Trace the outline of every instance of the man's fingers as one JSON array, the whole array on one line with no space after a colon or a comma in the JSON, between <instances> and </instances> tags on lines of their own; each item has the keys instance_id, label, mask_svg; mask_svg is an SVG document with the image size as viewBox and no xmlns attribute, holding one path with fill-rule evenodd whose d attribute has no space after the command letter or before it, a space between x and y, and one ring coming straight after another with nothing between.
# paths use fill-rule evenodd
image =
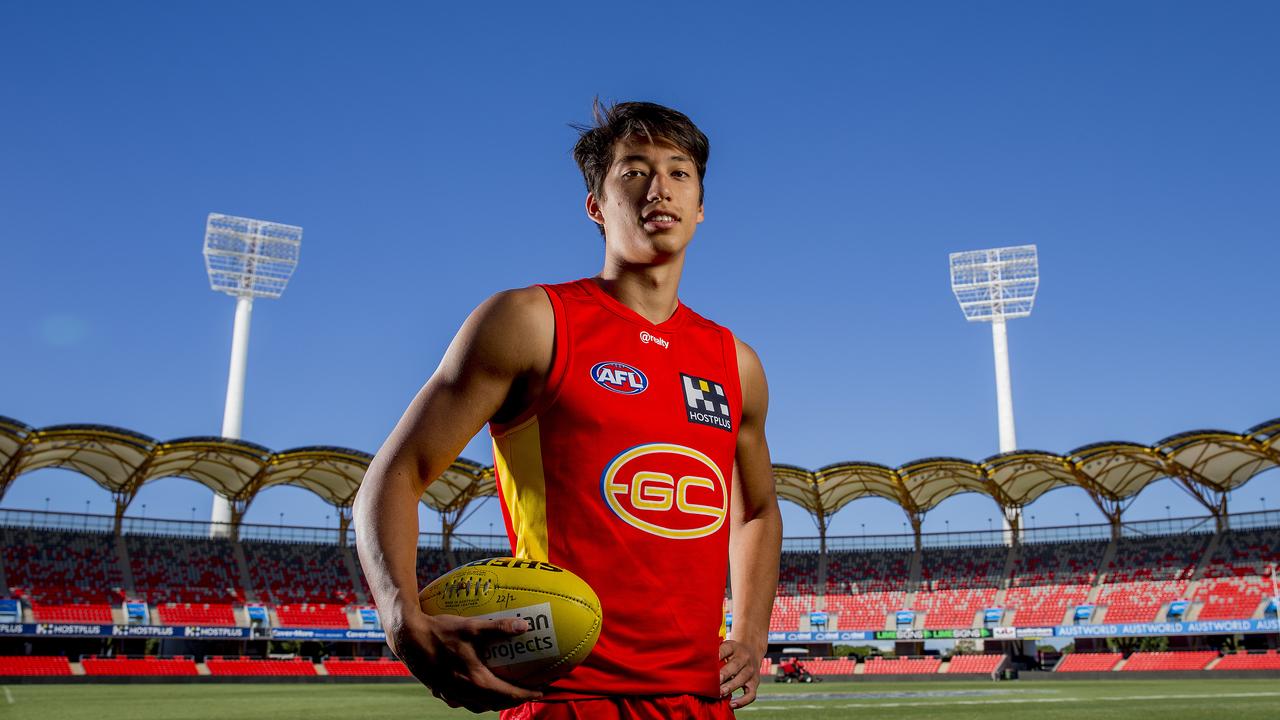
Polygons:
<instances>
[{"instance_id":1,"label":"man's fingers","mask_svg":"<svg viewBox=\"0 0 1280 720\"><path fill-rule=\"evenodd\" d=\"M528 622L519 618L505 618L500 619L481 621L474 621L470 629L473 635L477 637L505 637L522 634L529 630Z\"/></svg>"},{"instance_id":2,"label":"man's fingers","mask_svg":"<svg viewBox=\"0 0 1280 720\"><path fill-rule=\"evenodd\" d=\"M482 664L472 669L470 680L475 687L492 695L501 697L509 701L514 705L541 698L543 693L514 685L494 675L490 669Z\"/></svg>"},{"instance_id":3,"label":"man's fingers","mask_svg":"<svg viewBox=\"0 0 1280 720\"><path fill-rule=\"evenodd\" d=\"M731 676L727 677L722 683L720 688L722 696L729 696L736 690L749 684L755 677L754 671L744 663L736 668Z\"/></svg>"},{"instance_id":4,"label":"man's fingers","mask_svg":"<svg viewBox=\"0 0 1280 720\"><path fill-rule=\"evenodd\" d=\"M731 699L730 703L730 707L736 710L753 702L756 698L756 690L758 683L755 679L744 685L744 694L737 698Z\"/></svg>"},{"instance_id":5,"label":"man's fingers","mask_svg":"<svg viewBox=\"0 0 1280 720\"><path fill-rule=\"evenodd\" d=\"M734 652L736 643L729 641L723 641L719 647L719 659L723 661L730 657Z\"/></svg>"}]
</instances>

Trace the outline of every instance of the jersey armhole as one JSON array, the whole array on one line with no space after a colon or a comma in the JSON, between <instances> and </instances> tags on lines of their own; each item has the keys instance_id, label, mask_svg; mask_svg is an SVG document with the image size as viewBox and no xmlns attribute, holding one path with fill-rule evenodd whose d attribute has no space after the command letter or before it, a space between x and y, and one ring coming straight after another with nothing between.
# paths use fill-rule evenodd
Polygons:
<instances>
[{"instance_id":1,"label":"jersey armhole","mask_svg":"<svg viewBox=\"0 0 1280 720\"><path fill-rule=\"evenodd\" d=\"M742 389L737 355L736 340L732 332L728 328L720 327L719 329L722 335L725 355L724 362L729 372L731 388L736 395L736 404L730 406L735 409L733 418L734 428L740 428L743 408Z\"/></svg>"},{"instance_id":2,"label":"jersey armhole","mask_svg":"<svg viewBox=\"0 0 1280 720\"><path fill-rule=\"evenodd\" d=\"M501 437L519 429L553 404L559 395L567 369L570 347L566 315L562 300L557 292L549 285L541 284L539 286L546 294L553 309L553 358L542 393L527 409L511 421L504 423L490 422L490 432L493 437Z\"/></svg>"}]
</instances>

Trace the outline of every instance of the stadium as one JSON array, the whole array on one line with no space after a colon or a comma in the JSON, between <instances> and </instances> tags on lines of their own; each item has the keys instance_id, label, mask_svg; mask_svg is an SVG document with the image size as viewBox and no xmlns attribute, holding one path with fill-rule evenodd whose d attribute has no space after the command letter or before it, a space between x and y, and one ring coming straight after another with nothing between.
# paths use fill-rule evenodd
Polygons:
<instances>
[{"instance_id":1,"label":"stadium","mask_svg":"<svg viewBox=\"0 0 1280 720\"><path fill-rule=\"evenodd\" d=\"M810 512L821 529L848 504L871 495L900 504L915 531L907 536L787 537L762 677L781 681L781 659L799 656L813 679L865 683L1013 679L1096 681L1102 679L1242 680L1280 677L1274 571L1280 559L1280 511L1229 513L1227 492L1280 465L1280 418L1242 432L1191 430L1149 446L1098 442L1061 455L1022 451L976 461L931 458L892 468L870 463L843 463L814 471L775 465L780 496ZM350 506L370 455L346 448L315 447L276 452L246 441L202 437L160 441L125 429L91 425L34 428L6 417L0 420L1 488L38 469L61 468L87 475L109 492L118 509L113 516L0 509L0 591L0 683L414 682L404 667L389 654L351 545ZM460 459L421 499L442 517L443 532L420 537L417 566L421 585L462 562L507 552L506 538L450 532L473 504L494 493L492 468ZM136 517L129 504L142 485L171 477L194 479L229 500L233 513L229 524ZM239 522L256 493L280 483L306 488L334 505L337 528L282 527ZM1010 520L1004 529L922 534L922 516L946 498L964 492L986 494ZM1108 522L1063 527L1019 528L1019 512L1055 489L1070 486L1089 492ZM1122 511L1142 489L1169 478L1204 503L1203 517L1127 522ZM725 597L726 621L732 623L732 597Z\"/></svg>"}]
</instances>

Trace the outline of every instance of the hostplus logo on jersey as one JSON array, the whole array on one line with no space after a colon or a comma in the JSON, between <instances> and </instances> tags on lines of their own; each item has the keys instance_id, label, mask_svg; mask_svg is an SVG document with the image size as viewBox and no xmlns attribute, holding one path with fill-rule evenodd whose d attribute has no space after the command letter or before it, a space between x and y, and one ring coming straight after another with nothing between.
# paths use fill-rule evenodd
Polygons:
<instances>
[{"instance_id":1,"label":"hostplus logo on jersey","mask_svg":"<svg viewBox=\"0 0 1280 720\"><path fill-rule=\"evenodd\" d=\"M644 392L648 386L647 377L639 369L624 363L613 361L606 361L595 364L591 369L591 376L594 382L606 389L616 393L627 395L634 395Z\"/></svg>"}]
</instances>

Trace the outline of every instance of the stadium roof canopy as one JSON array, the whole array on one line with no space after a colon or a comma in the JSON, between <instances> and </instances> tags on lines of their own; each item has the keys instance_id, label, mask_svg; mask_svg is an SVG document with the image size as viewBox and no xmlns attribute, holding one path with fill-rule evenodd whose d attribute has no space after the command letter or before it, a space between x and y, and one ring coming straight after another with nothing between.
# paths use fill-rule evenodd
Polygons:
<instances>
[{"instance_id":1,"label":"stadium roof canopy","mask_svg":"<svg viewBox=\"0 0 1280 720\"><path fill-rule=\"evenodd\" d=\"M1222 430L1198 430L1175 434L1152 445L1113 441L1089 444L1060 455L1046 451L1020 450L991 456L979 462L958 458L925 458L894 468L870 462L837 463L815 470L780 464L773 466L779 496L806 509L814 518L823 542L831 518L853 500L874 496L896 503L907 514L918 540L924 515L947 498L960 493L978 493L992 498L1016 532L1021 509L1052 489L1074 486L1085 490L1118 531L1123 511L1144 488L1161 479L1173 479L1221 520L1226 514L1226 494L1266 470L1280 466L1280 417L1259 424L1241 433ZM236 524L256 495L271 486L289 485L308 489L336 507L342 522L349 522L351 504L372 456L362 451L332 446L305 447L277 452L251 442L217 437L192 437L161 442L132 430L100 425L61 425L38 429L0 415L0 498L18 476L42 468L59 467L83 473L113 494L119 519L143 484L165 477L185 477L199 482L231 501ZM440 513L446 538L476 508L474 500L496 495L493 468L460 457L423 493L422 502Z\"/></svg>"}]
</instances>

